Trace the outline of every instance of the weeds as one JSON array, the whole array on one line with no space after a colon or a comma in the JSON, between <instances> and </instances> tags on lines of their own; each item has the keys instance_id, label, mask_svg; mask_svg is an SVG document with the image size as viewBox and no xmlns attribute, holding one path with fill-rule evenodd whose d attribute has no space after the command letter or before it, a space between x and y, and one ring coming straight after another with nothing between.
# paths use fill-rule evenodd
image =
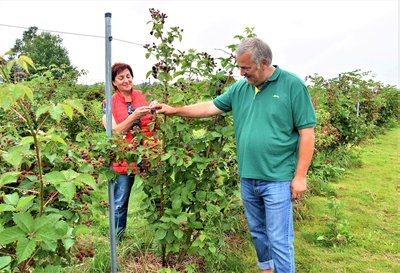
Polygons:
<instances>
[{"instance_id":1,"label":"weeds","mask_svg":"<svg viewBox=\"0 0 400 273\"><path fill-rule=\"evenodd\" d=\"M326 226L327 226L328 230L320 235L316 239L318 243L324 246L330 247L334 247L343 246L354 242L353 236L351 232L351 227L349 221L346 217L341 210L341 203L334 197L330 197L331 202L327 205L332 215L326 218L327 222Z\"/></svg>"}]
</instances>

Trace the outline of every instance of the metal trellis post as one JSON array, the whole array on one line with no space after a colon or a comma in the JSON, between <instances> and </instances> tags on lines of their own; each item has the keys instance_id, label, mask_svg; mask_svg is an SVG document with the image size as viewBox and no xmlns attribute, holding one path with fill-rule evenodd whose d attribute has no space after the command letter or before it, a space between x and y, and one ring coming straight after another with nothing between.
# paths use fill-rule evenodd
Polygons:
<instances>
[{"instance_id":1,"label":"metal trellis post","mask_svg":"<svg viewBox=\"0 0 400 273\"><path fill-rule=\"evenodd\" d=\"M111 13L105 13L105 84L106 106L106 135L111 138L112 134L112 114L111 91L111 43L112 39L111 32ZM111 269L112 273L117 273L116 260L116 247L115 216L114 193L114 181L109 180L108 183L109 210L109 218L110 240ZM112 167L110 165L110 170Z\"/></svg>"}]
</instances>

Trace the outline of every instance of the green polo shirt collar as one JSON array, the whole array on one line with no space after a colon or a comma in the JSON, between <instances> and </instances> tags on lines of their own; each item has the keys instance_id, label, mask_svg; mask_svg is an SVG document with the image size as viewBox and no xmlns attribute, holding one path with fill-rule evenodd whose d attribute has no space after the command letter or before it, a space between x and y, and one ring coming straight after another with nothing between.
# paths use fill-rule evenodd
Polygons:
<instances>
[{"instance_id":1,"label":"green polo shirt collar","mask_svg":"<svg viewBox=\"0 0 400 273\"><path fill-rule=\"evenodd\" d=\"M276 68L275 69L273 73L264 83L259 90L256 86L254 86L255 92L255 94L262 90L264 87L268 85L268 82L276 81L281 73L281 70L278 65L272 65Z\"/></svg>"},{"instance_id":2,"label":"green polo shirt collar","mask_svg":"<svg viewBox=\"0 0 400 273\"><path fill-rule=\"evenodd\" d=\"M281 74L281 70L278 65L273 65L275 68L275 70L271 76L267 81L273 81L277 80L280 74Z\"/></svg>"}]
</instances>

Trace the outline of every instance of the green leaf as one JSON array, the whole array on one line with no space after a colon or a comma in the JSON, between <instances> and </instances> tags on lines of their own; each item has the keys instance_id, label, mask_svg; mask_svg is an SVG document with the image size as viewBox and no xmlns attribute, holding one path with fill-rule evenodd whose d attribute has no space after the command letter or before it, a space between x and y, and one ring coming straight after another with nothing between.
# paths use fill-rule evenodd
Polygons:
<instances>
[{"instance_id":1,"label":"green leaf","mask_svg":"<svg viewBox=\"0 0 400 273\"><path fill-rule=\"evenodd\" d=\"M14 214L13 219L16 224L20 229L26 233L29 233L34 231L34 220L32 216L29 212L26 212L22 213Z\"/></svg>"},{"instance_id":2,"label":"green leaf","mask_svg":"<svg viewBox=\"0 0 400 273\"><path fill-rule=\"evenodd\" d=\"M47 105L43 105L39 107L36 111L35 115L38 120L40 116L45 113L49 111L51 106Z\"/></svg>"},{"instance_id":3,"label":"green leaf","mask_svg":"<svg viewBox=\"0 0 400 273\"><path fill-rule=\"evenodd\" d=\"M63 237L68 233L69 227L67 222L62 220L60 221L58 221L54 226L58 235L61 237Z\"/></svg>"},{"instance_id":4,"label":"green leaf","mask_svg":"<svg viewBox=\"0 0 400 273\"><path fill-rule=\"evenodd\" d=\"M181 213L177 218L179 222L183 221L187 222L188 220L187 215L183 213Z\"/></svg>"},{"instance_id":5,"label":"green leaf","mask_svg":"<svg viewBox=\"0 0 400 273\"><path fill-rule=\"evenodd\" d=\"M16 251L18 262L19 263L20 263L27 259L31 256L34 251L36 247L36 243L35 240L29 240L26 238L22 238L24 239L20 239L17 244Z\"/></svg>"},{"instance_id":6,"label":"green leaf","mask_svg":"<svg viewBox=\"0 0 400 273\"><path fill-rule=\"evenodd\" d=\"M75 179L75 185L81 185L85 184L91 186L94 190L97 186L96 181L94 179L92 175L88 174L79 174Z\"/></svg>"},{"instance_id":7,"label":"green leaf","mask_svg":"<svg viewBox=\"0 0 400 273\"><path fill-rule=\"evenodd\" d=\"M17 204L16 209L17 211L21 211L22 210L29 205L33 204L32 203L31 201L36 197L34 195L30 195L28 196L24 196L20 198Z\"/></svg>"},{"instance_id":8,"label":"green leaf","mask_svg":"<svg viewBox=\"0 0 400 273\"><path fill-rule=\"evenodd\" d=\"M0 107L6 110L8 110L15 102L15 98L14 100L13 96L9 93L12 92L13 85L6 85L5 87L1 87L0 90Z\"/></svg>"},{"instance_id":9,"label":"green leaf","mask_svg":"<svg viewBox=\"0 0 400 273\"><path fill-rule=\"evenodd\" d=\"M211 136L214 138L218 138L222 136L220 133L213 131L215 132L211 132Z\"/></svg>"},{"instance_id":10,"label":"green leaf","mask_svg":"<svg viewBox=\"0 0 400 273\"><path fill-rule=\"evenodd\" d=\"M27 87L21 84L14 84L12 89L12 93L11 94L15 101L16 101L24 96L25 92L24 89L27 88Z\"/></svg>"},{"instance_id":11,"label":"green leaf","mask_svg":"<svg viewBox=\"0 0 400 273\"><path fill-rule=\"evenodd\" d=\"M220 189L216 189L214 192L221 197L224 197L225 196L224 192Z\"/></svg>"},{"instance_id":12,"label":"green leaf","mask_svg":"<svg viewBox=\"0 0 400 273\"><path fill-rule=\"evenodd\" d=\"M180 209L182 204L182 200L179 198L175 198L172 203L172 209L176 210Z\"/></svg>"},{"instance_id":13,"label":"green leaf","mask_svg":"<svg viewBox=\"0 0 400 273\"><path fill-rule=\"evenodd\" d=\"M184 95L182 93L178 93L176 94L172 97L172 101L170 101L174 104L176 104L184 99Z\"/></svg>"},{"instance_id":14,"label":"green leaf","mask_svg":"<svg viewBox=\"0 0 400 273\"><path fill-rule=\"evenodd\" d=\"M31 136L28 136L21 138L20 146L25 146L29 145L30 146L32 144L34 144L34 138ZM31 151L30 153L32 153Z\"/></svg>"},{"instance_id":15,"label":"green leaf","mask_svg":"<svg viewBox=\"0 0 400 273\"><path fill-rule=\"evenodd\" d=\"M12 104L18 100L18 99L22 98L26 95L31 102L33 99L33 94L31 89L23 84L19 83L17 84L15 84L9 85L8 89L12 92L9 94L8 93L9 98L12 103Z\"/></svg>"},{"instance_id":16,"label":"green leaf","mask_svg":"<svg viewBox=\"0 0 400 273\"><path fill-rule=\"evenodd\" d=\"M175 165L176 161L176 160L175 156L173 156L169 158L169 164L171 165Z\"/></svg>"},{"instance_id":17,"label":"green leaf","mask_svg":"<svg viewBox=\"0 0 400 273\"><path fill-rule=\"evenodd\" d=\"M22 60L24 59L18 58L16 61L17 64L24 69L24 71L28 72L29 71L28 69L28 65L26 64L27 63Z\"/></svg>"},{"instance_id":18,"label":"green leaf","mask_svg":"<svg viewBox=\"0 0 400 273\"><path fill-rule=\"evenodd\" d=\"M7 153L3 154L3 158L15 168L19 168L25 155L27 155L31 154L30 150L28 149L31 148L27 145L22 145L24 146L17 146L11 147Z\"/></svg>"},{"instance_id":19,"label":"green leaf","mask_svg":"<svg viewBox=\"0 0 400 273\"><path fill-rule=\"evenodd\" d=\"M53 223L52 225L44 226L40 228L40 229L36 231L36 238L41 240L45 242L52 242L57 241L60 237L57 233L56 228L55 230Z\"/></svg>"},{"instance_id":20,"label":"green leaf","mask_svg":"<svg viewBox=\"0 0 400 273\"><path fill-rule=\"evenodd\" d=\"M85 141L86 134L84 133L86 132L79 132L76 136L75 140L78 142L82 142Z\"/></svg>"},{"instance_id":21,"label":"green leaf","mask_svg":"<svg viewBox=\"0 0 400 273\"><path fill-rule=\"evenodd\" d=\"M151 70L147 72L146 75L146 80L152 73L152 71Z\"/></svg>"},{"instance_id":22,"label":"green leaf","mask_svg":"<svg viewBox=\"0 0 400 273\"><path fill-rule=\"evenodd\" d=\"M182 71L178 71L173 74L173 78L177 77L178 76L182 75L186 72Z\"/></svg>"},{"instance_id":23,"label":"green leaf","mask_svg":"<svg viewBox=\"0 0 400 273\"><path fill-rule=\"evenodd\" d=\"M63 195L67 200L67 202L71 202L74 195L75 195L76 191L76 187L73 181L79 174L73 171L73 170L70 170L66 171L58 172L56 171L52 172L44 176L44 180L49 183L51 183L56 186L57 191Z\"/></svg>"},{"instance_id":24,"label":"green leaf","mask_svg":"<svg viewBox=\"0 0 400 273\"><path fill-rule=\"evenodd\" d=\"M68 203L70 203L76 193L76 187L74 183L70 182L64 182L57 186L56 187L57 191L63 195L66 199Z\"/></svg>"},{"instance_id":25,"label":"green leaf","mask_svg":"<svg viewBox=\"0 0 400 273\"><path fill-rule=\"evenodd\" d=\"M139 189L140 189L143 184L144 180L143 179L140 175L135 175L134 182L134 188Z\"/></svg>"},{"instance_id":26,"label":"green leaf","mask_svg":"<svg viewBox=\"0 0 400 273\"><path fill-rule=\"evenodd\" d=\"M167 253L178 253L180 248L178 247L181 246L177 243L173 243L171 244L167 244L167 248L166 249ZM162 272L165 273L178 273L178 271L177 271L173 269L174 270Z\"/></svg>"},{"instance_id":27,"label":"green leaf","mask_svg":"<svg viewBox=\"0 0 400 273\"><path fill-rule=\"evenodd\" d=\"M77 100L68 100L65 102L69 105L79 113L83 116L85 116L85 112L83 104L82 105L81 101Z\"/></svg>"},{"instance_id":28,"label":"green leaf","mask_svg":"<svg viewBox=\"0 0 400 273\"><path fill-rule=\"evenodd\" d=\"M62 228L64 228L63 233L64 233L62 237L63 238L62 241L64 245L65 249L67 249L67 250L73 246L75 241L73 238L74 238L73 234L75 230L75 228L69 227L67 223L68 222L62 221L58 222L61 224L64 222L67 227L66 233L65 231L65 227ZM92 232L92 230L89 230L88 234L91 234ZM58 225L57 228L58 230Z\"/></svg>"},{"instance_id":29,"label":"green leaf","mask_svg":"<svg viewBox=\"0 0 400 273\"><path fill-rule=\"evenodd\" d=\"M209 247L209 251L214 254L216 253L216 247L212 245L210 246Z\"/></svg>"},{"instance_id":30,"label":"green leaf","mask_svg":"<svg viewBox=\"0 0 400 273\"><path fill-rule=\"evenodd\" d=\"M44 268L37 268L32 272L35 273L61 273L62 271L61 272L62 267L59 265L56 266L52 265L48 265Z\"/></svg>"},{"instance_id":31,"label":"green leaf","mask_svg":"<svg viewBox=\"0 0 400 273\"><path fill-rule=\"evenodd\" d=\"M168 230L165 239L166 240L168 244L166 245L171 244L175 241L176 238L175 235L174 235L172 230Z\"/></svg>"},{"instance_id":32,"label":"green leaf","mask_svg":"<svg viewBox=\"0 0 400 273\"><path fill-rule=\"evenodd\" d=\"M172 81L172 77L169 73L165 72L160 72L158 77L159 77L160 80Z\"/></svg>"},{"instance_id":33,"label":"green leaf","mask_svg":"<svg viewBox=\"0 0 400 273\"><path fill-rule=\"evenodd\" d=\"M192 247L199 247L204 246L204 243L199 240L197 240L192 243Z\"/></svg>"},{"instance_id":34,"label":"green leaf","mask_svg":"<svg viewBox=\"0 0 400 273\"><path fill-rule=\"evenodd\" d=\"M66 181L73 182L80 174L71 169L63 171L62 172L64 175L66 179Z\"/></svg>"},{"instance_id":35,"label":"green leaf","mask_svg":"<svg viewBox=\"0 0 400 273\"><path fill-rule=\"evenodd\" d=\"M11 211L15 211L15 207L7 204L0 204L0 212Z\"/></svg>"},{"instance_id":36,"label":"green leaf","mask_svg":"<svg viewBox=\"0 0 400 273\"><path fill-rule=\"evenodd\" d=\"M174 235L179 239L181 239L183 237L184 233L184 232L179 229L175 229L177 230L174 230Z\"/></svg>"},{"instance_id":37,"label":"green leaf","mask_svg":"<svg viewBox=\"0 0 400 273\"><path fill-rule=\"evenodd\" d=\"M79 167L78 171L84 173L91 173L95 170L94 169L93 165L86 162L82 163Z\"/></svg>"},{"instance_id":38,"label":"green leaf","mask_svg":"<svg viewBox=\"0 0 400 273\"><path fill-rule=\"evenodd\" d=\"M63 113L64 112L62 107L60 106L62 105L57 105L49 108L49 113L52 119L57 120L55 121L59 121L61 120L61 116Z\"/></svg>"},{"instance_id":39,"label":"green leaf","mask_svg":"<svg viewBox=\"0 0 400 273\"><path fill-rule=\"evenodd\" d=\"M165 216L162 216L159 220L162 222L166 223L171 222L171 217L168 217L164 215Z\"/></svg>"},{"instance_id":40,"label":"green leaf","mask_svg":"<svg viewBox=\"0 0 400 273\"><path fill-rule=\"evenodd\" d=\"M6 268L11 262L12 258L9 256L1 256L0 259L0 270L6 269Z\"/></svg>"},{"instance_id":41,"label":"green leaf","mask_svg":"<svg viewBox=\"0 0 400 273\"><path fill-rule=\"evenodd\" d=\"M19 196L17 192L13 192L15 193L9 194L4 196L4 201L6 204L10 204L11 205L16 206L19 200Z\"/></svg>"},{"instance_id":42,"label":"green leaf","mask_svg":"<svg viewBox=\"0 0 400 273\"><path fill-rule=\"evenodd\" d=\"M25 55L20 55L18 59L19 59L27 64L33 68L35 68L34 64L31 58Z\"/></svg>"},{"instance_id":43,"label":"green leaf","mask_svg":"<svg viewBox=\"0 0 400 273\"><path fill-rule=\"evenodd\" d=\"M7 65L7 70L10 71L11 71L12 68L15 64L16 66L16 60L12 60L8 62Z\"/></svg>"},{"instance_id":44,"label":"green leaf","mask_svg":"<svg viewBox=\"0 0 400 273\"><path fill-rule=\"evenodd\" d=\"M40 245L40 247L47 251L55 252L57 248L58 243L56 242L58 241L42 241Z\"/></svg>"},{"instance_id":45,"label":"green leaf","mask_svg":"<svg viewBox=\"0 0 400 273\"><path fill-rule=\"evenodd\" d=\"M21 172L14 171L12 172L7 172L0 175L0 186L16 182L18 177L19 176Z\"/></svg>"},{"instance_id":46,"label":"green leaf","mask_svg":"<svg viewBox=\"0 0 400 273\"><path fill-rule=\"evenodd\" d=\"M189 224L188 226L193 228L196 229L202 229L203 227L202 223L198 221L196 221L194 222Z\"/></svg>"},{"instance_id":47,"label":"green leaf","mask_svg":"<svg viewBox=\"0 0 400 273\"><path fill-rule=\"evenodd\" d=\"M57 222L62 216L63 215L57 214L51 214L47 215L37 216L34 221L34 232L36 232L43 227L49 225L50 223L52 224Z\"/></svg>"},{"instance_id":48,"label":"green leaf","mask_svg":"<svg viewBox=\"0 0 400 273\"><path fill-rule=\"evenodd\" d=\"M5 245L16 241L21 239L25 238L25 233L17 226L12 226L14 227L7 228L0 232L0 245Z\"/></svg>"},{"instance_id":49,"label":"green leaf","mask_svg":"<svg viewBox=\"0 0 400 273\"><path fill-rule=\"evenodd\" d=\"M177 160L176 165L178 166L182 166L184 162L182 157L179 157Z\"/></svg>"},{"instance_id":50,"label":"green leaf","mask_svg":"<svg viewBox=\"0 0 400 273\"><path fill-rule=\"evenodd\" d=\"M67 146L67 143L60 137L56 135L51 135L50 138L51 140L62 144L66 146Z\"/></svg>"},{"instance_id":51,"label":"green leaf","mask_svg":"<svg viewBox=\"0 0 400 273\"><path fill-rule=\"evenodd\" d=\"M167 231L163 229L158 229L155 234L155 239L156 241L160 241L166 237L167 233Z\"/></svg>"},{"instance_id":52,"label":"green leaf","mask_svg":"<svg viewBox=\"0 0 400 273\"><path fill-rule=\"evenodd\" d=\"M207 193L204 191L198 191L196 194L196 199L200 201L205 201L206 199Z\"/></svg>"},{"instance_id":53,"label":"green leaf","mask_svg":"<svg viewBox=\"0 0 400 273\"><path fill-rule=\"evenodd\" d=\"M68 250L74 245L75 241L72 239L64 239L63 242L65 249Z\"/></svg>"},{"instance_id":54,"label":"green leaf","mask_svg":"<svg viewBox=\"0 0 400 273\"><path fill-rule=\"evenodd\" d=\"M70 120L72 120L73 114L73 109L70 105L66 104L61 104L62 107L65 113Z\"/></svg>"},{"instance_id":55,"label":"green leaf","mask_svg":"<svg viewBox=\"0 0 400 273\"><path fill-rule=\"evenodd\" d=\"M61 172L57 171L54 171L47 174L43 177L44 181L51 184L58 185L61 183L66 181L66 179L65 175Z\"/></svg>"},{"instance_id":56,"label":"green leaf","mask_svg":"<svg viewBox=\"0 0 400 273\"><path fill-rule=\"evenodd\" d=\"M58 155L57 154L43 153L49 161L50 163L54 163L54 162Z\"/></svg>"},{"instance_id":57,"label":"green leaf","mask_svg":"<svg viewBox=\"0 0 400 273\"><path fill-rule=\"evenodd\" d=\"M26 86L22 84L18 84L17 87L17 88L21 89L21 91L23 95L23 96L27 96L27 98L31 101L33 101L33 94L32 89L27 86Z\"/></svg>"},{"instance_id":58,"label":"green leaf","mask_svg":"<svg viewBox=\"0 0 400 273\"><path fill-rule=\"evenodd\" d=\"M167 153L161 155L161 160L164 161L168 159L172 156L172 153L171 152L167 152Z\"/></svg>"}]
</instances>

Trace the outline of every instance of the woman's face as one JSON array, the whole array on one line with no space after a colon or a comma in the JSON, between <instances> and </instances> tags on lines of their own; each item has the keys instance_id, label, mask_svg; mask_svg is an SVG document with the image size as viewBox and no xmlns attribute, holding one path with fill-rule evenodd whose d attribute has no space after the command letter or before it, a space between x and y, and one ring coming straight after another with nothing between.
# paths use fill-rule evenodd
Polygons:
<instances>
[{"instance_id":1,"label":"woman's face","mask_svg":"<svg viewBox=\"0 0 400 273\"><path fill-rule=\"evenodd\" d=\"M132 87L132 82L133 78L129 70L127 68L120 73L117 74L113 82L112 82L116 89L120 91L120 92L125 91L130 91Z\"/></svg>"}]
</instances>

